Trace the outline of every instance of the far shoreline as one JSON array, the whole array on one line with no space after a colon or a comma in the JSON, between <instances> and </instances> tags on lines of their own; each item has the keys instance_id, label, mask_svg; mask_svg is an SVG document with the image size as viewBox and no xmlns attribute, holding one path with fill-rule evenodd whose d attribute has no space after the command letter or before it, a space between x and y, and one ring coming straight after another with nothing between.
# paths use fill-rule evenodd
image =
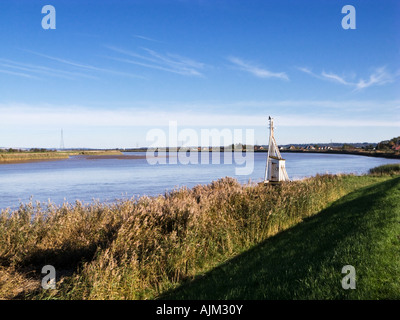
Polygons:
<instances>
[{"instance_id":1,"label":"far shoreline","mask_svg":"<svg viewBox=\"0 0 400 320\"><path fill-rule=\"evenodd\" d=\"M282 153L310 153L331 154L345 154L363 156L374 157L390 159L400 159L400 154L391 153L383 152L384 153L376 152L361 151L339 150L294 150L284 149L279 151ZM258 152L268 152L266 151L255 151Z\"/></svg>"},{"instance_id":2,"label":"far shoreline","mask_svg":"<svg viewBox=\"0 0 400 320\"><path fill-rule=\"evenodd\" d=\"M112 150L104 151L106 150L86 151L70 151L34 153L20 153L0 154L0 165L5 164L16 164L42 162L64 160L68 160L72 156L80 156L87 160L96 160L117 159L124 160L147 159L147 155L127 155L122 152L132 153L139 152L148 152L142 150L131 150L127 151L117 150ZM400 154L395 153L347 150L337 150L333 149L327 150L314 150L296 149L292 150L288 149L280 149L281 153L328 154L342 154L393 159L400 160ZM187 150L183 151L177 150L171 152L212 152L212 150ZM254 150L253 153L267 153L269 150ZM236 150L227 150L226 152L233 152ZM221 147L220 152L225 152ZM171 151L168 150L163 152L169 153ZM245 153L246 149L241 151Z\"/></svg>"}]
</instances>

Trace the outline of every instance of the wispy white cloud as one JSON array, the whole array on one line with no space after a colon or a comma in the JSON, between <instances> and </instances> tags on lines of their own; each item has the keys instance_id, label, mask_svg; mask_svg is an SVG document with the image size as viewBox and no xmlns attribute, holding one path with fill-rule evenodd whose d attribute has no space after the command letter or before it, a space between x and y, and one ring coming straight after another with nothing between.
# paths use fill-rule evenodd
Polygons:
<instances>
[{"instance_id":1,"label":"wispy white cloud","mask_svg":"<svg viewBox=\"0 0 400 320\"><path fill-rule=\"evenodd\" d=\"M326 73L324 70L321 74L322 78L326 78L326 79L334 81L345 85L349 85L352 86L357 84L346 81L343 77L341 77L338 75L331 73Z\"/></svg>"},{"instance_id":2,"label":"wispy white cloud","mask_svg":"<svg viewBox=\"0 0 400 320\"><path fill-rule=\"evenodd\" d=\"M44 54L28 50L26 50L26 51L36 55L47 59L50 60L58 62L63 65L66 65L82 71L87 72L85 76L94 77L88 74L87 73L88 72L97 72L110 74L135 78L144 78L141 76L139 76L135 74L124 72L117 71L115 70L81 63L69 60L62 58L51 56ZM83 74L79 74L77 75L81 75Z\"/></svg>"},{"instance_id":3,"label":"wispy white cloud","mask_svg":"<svg viewBox=\"0 0 400 320\"><path fill-rule=\"evenodd\" d=\"M285 80L289 80L289 78L285 72L272 72L264 68L257 66L250 62L248 62L236 57L228 57L228 59L233 65L241 70L248 72L259 78L277 78Z\"/></svg>"},{"instance_id":4,"label":"wispy white cloud","mask_svg":"<svg viewBox=\"0 0 400 320\"><path fill-rule=\"evenodd\" d=\"M140 35L134 34L133 37L144 40L153 42L162 43L163 43L163 42L152 38Z\"/></svg>"},{"instance_id":5,"label":"wispy white cloud","mask_svg":"<svg viewBox=\"0 0 400 320\"><path fill-rule=\"evenodd\" d=\"M15 76L26 78L33 79L39 79L39 78L29 74L25 73L12 71L8 70L0 69L0 73L2 73Z\"/></svg>"},{"instance_id":6,"label":"wispy white cloud","mask_svg":"<svg viewBox=\"0 0 400 320\"><path fill-rule=\"evenodd\" d=\"M167 64L167 65L174 66L180 68L186 69L187 68L199 69L203 69L205 65L204 63L198 62L192 59L178 55L179 54L173 54L167 53L166 55L162 55L158 53L153 50L146 48L141 48L147 52L152 56Z\"/></svg>"},{"instance_id":7,"label":"wispy white cloud","mask_svg":"<svg viewBox=\"0 0 400 320\"><path fill-rule=\"evenodd\" d=\"M205 68L205 64L186 57L175 54L162 54L147 48L141 48L143 53L141 54L113 46L106 46L108 49L121 54L125 57L107 57L113 60L136 65L147 68L159 70L182 75L193 76L203 76L201 70Z\"/></svg>"},{"instance_id":8,"label":"wispy white cloud","mask_svg":"<svg viewBox=\"0 0 400 320\"><path fill-rule=\"evenodd\" d=\"M279 126L304 127L316 126L347 127L400 127L400 119L397 115L396 111L399 105L399 101L389 101L384 104L386 112L393 114L393 117L378 116L376 111L383 107L379 101L358 101L331 102L327 101L321 102L333 106L342 104L347 105L357 105L366 104L371 107L375 104L375 113L358 113L350 116L348 111L330 113L328 117L322 113L299 113L298 106L302 105L306 106L310 101L299 101L291 111L281 111L281 105L287 105L287 101L276 101L269 104L270 106L257 111L244 113L230 109L230 112L226 112L226 106L220 107L216 106L215 110L210 111L207 105L202 107L197 104L196 111L181 111L187 109L181 105L178 110L171 110L160 104L155 104L147 109L131 107L114 107L110 109L101 109L84 106L37 105L19 104L0 104L0 126L14 125L21 126L46 126L51 125L57 127L65 126L78 127L137 127L158 127L168 125L169 121L176 121L181 125L187 127L219 127L227 125L245 127L267 126L267 116L272 115L279 122Z\"/></svg>"},{"instance_id":9,"label":"wispy white cloud","mask_svg":"<svg viewBox=\"0 0 400 320\"><path fill-rule=\"evenodd\" d=\"M298 67L297 69L303 72L322 80L329 80L346 86L353 87L355 92L375 85L383 85L394 81L397 76L392 74L387 71L385 67L376 68L373 73L369 77L367 81L361 78L357 82L347 80L344 76L340 76L334 73L322 71L320 75L313 72L309 69L305 67Z\"/></svg>"},{"instance_id":10,"label":"wispy white cloud","mask_svg":"<svg viewBox=\"0 0 400 320\"><path fill-rule=\"evenodd\" d=\"M205 109L214 110L220 108L224 108L228 110L244 110L244 108L255 110L270 110L268 109L278 110L284 108L287 110L302 110L303 113L306 109L313 110L317 110L321 113L325 110L336 112L341 110L352 111L368 110L372 111L378 108L389 111L393 111L400 107L400 100L390 100L386 101L372 100L295 100L277 100L273 101L263 100L259 100L255 101L239 101L213 104L213 103L197 105L190 106L190 105L185 106L185 109Z\"/></svg>"},{"instance_id":11,"label":"wispy white cloud","mask_svg":"<svg viewBox=\"0 0 400 320\"><path fill-rule=\"evenodd\" d=\"M93 79L98 79L97 77L84 73L64 70L52 68L46 66L23 63L16 61L5 59L0 58L0 66L5 67L12 70L17 70L22 71L25 73L15 72L13 73L16 75L27 77L35 79L44 79L39 76L56 77L73 80L77 77L81 77Z\"/></svg>"},{"instance_id":12,"label":"wispy white cloud","mask_svg":"<svg viewBox=\"0 0 400 320\"><path fill-rule=\"evenodd\" d=\"M251 129L255 131L255 140L262 144L267 143L268 114L276 119L278 143L282 144L327 142L330 138L341 142L372 141L380 141L396 135L400 126L400 121L395 112L393 117L372 116L366 117L364 113L357 116L345 117L335 114L329 118L319 114L312 114L306 115L295 111L289 112L279 112L279 108L274 112L268 108L257 113L209 112L200 109L196 112L185 112L172 111L167 108L147 111L130 108L116 108L105 110L83 106L0 104L0 130L1 134L0 147L59 147L60 128L64 129L67 147L115 148L132 147L134 143L140 142L140 146L147 146L154 142L147 141L147 134L150 129L161 129L168 137L170 133L168 127L170 121L176 121L179 129L192 129L199 133L201 129L228 129L232 130L236 128Z\"/></svg>"},{"instance_id":13,"label":"wispy white cloud","mask_svg":"<svg viewBox=\"0 0 400 320\"><path fill-rule=\"evenodd\" d=\"M394 76L389 73L386 71L385 67L381 67L381 68L376 69L374 73L370 75L369 80L365 81L362 78L357 84L357 89L361 89L366 88L373 85L381 85L395 81L394 80Z\"/></svg>"}]
</instances>

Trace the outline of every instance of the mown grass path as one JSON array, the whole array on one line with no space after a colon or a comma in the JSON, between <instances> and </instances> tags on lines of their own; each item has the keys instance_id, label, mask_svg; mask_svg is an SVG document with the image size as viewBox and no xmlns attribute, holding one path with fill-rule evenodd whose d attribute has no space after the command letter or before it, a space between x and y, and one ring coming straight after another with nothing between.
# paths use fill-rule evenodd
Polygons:
<instances>
[{"instance_id":1,"label":"mown grass path","mask_svg":"<svg viewBox=\"0 0 400 320\"><path fill-rule=\"evenodd\" d=\"M162 299L400 299L400 177L359 189L343 197L318 214L291 228L271 238L204 275L164 295ZM344 276L341 272L344 265L353 265L356 272L356 288L346 290L342 288L341 282Z\"/></svg>"}]
</instances>

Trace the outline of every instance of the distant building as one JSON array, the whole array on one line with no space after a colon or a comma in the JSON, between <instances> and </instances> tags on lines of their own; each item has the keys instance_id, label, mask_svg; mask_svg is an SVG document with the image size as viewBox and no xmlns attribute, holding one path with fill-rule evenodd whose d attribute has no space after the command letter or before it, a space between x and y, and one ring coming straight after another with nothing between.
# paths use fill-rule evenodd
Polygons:
<instances>
[{"instance_id":1,"label":"distant building","mask_svg":"<svg viewBox=\"0 0 400 320\"><path fill-rule=\"evenodd\" d=\"M318 149L322 150L331 150L332 148L328 146L323 146Z\"/></svg>"}]
</instances>

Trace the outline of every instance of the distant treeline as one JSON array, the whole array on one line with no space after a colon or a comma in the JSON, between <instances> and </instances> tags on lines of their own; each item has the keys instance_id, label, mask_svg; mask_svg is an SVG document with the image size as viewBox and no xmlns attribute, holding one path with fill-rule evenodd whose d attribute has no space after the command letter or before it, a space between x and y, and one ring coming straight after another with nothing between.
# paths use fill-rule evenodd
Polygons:
<instances>
[{"instance_id":1,"label":"distant treeline","mask_svg":"<svg viewBox=\"0 0 400 320\"><path fill-rule=\"evenodd\" d=\"M184 151L235 151L240 150L244 151L249 150L264 152L268 150L268 145L249 145L238 143L225 146L214 147L210 146L184 146L171 148L169 147L149 148L145 147L129 148L103 149L77 148L70 148L67 150L59 150L52 148L49 149L45 148L0 148L0 153L18 153L29 152L38 153L55 152L59 151L64 152L113 152L146 152L149 150L153 150L165 152ZM390 152L393 151L400 151L400 136L388 140L384 140L378 143L363 142L355 143L337 143L339 142L323 143L293 144L279 145L280 150L290 149L291 150L304 150L302 149L313 150L350 150L354 149L371 151L374 150L378 150Z\"/></svg>"},{"instance_id":2,"label":"distant treeline","mask_svg":"<svg viewBox=\"0 0 400 320\"><path fill-rule=\"evenodd\" d=\"M292 152L295 153L320 153L343 154L360 155L365 156L376 157L387 158L400 159L400 153L389 150L387 150L387 152L379 150L375 150L353 149L342 149L320 150L298 149L284 149L286 150L281 150L282 153L288 153Z\"/></svg>"},{"instance_id":3,"label":"distant treeline","mask_svg":"<svg viewBox=\"0 0 400 320\"><path fill-rule=\"evenodd\" d=\"M378 143L377 145L377 149L380 150L392 150L399 151L400 149L400 136L396 137L395 137L389 140L385 140Z\"/></svg>"}]
</instances>

